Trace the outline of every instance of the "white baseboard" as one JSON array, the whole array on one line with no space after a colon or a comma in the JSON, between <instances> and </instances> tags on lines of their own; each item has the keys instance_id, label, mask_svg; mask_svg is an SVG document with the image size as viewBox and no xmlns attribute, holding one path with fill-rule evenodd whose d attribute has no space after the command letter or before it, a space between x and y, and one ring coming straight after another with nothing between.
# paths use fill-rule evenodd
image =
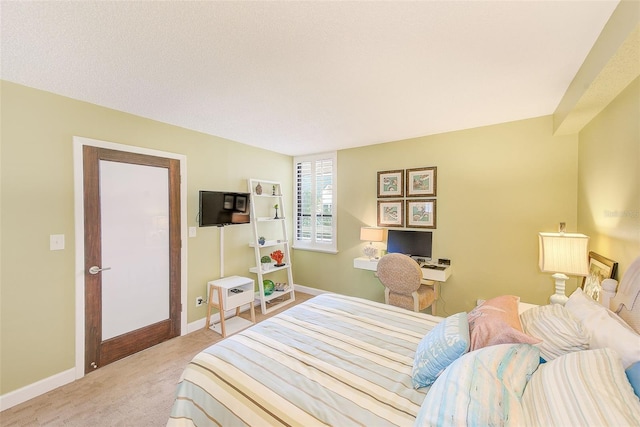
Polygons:
<instances>
[{"instance_id":1,"label":"white baseboard","mask_svg":"<svg viewBox=\"0 0 640 427\"><path fill-rule=\"evenodd\" d=\"M75 381L75 367L21 388L0 396L0 412L48 392L66 384Z\"/></svg>"},{"instance_id":2,"label":"white baseboard","mask_svg":"<svg viewBox=\"0 0 640 427\"><path fill-rule=\"evenodd\" d=\"M0 396L0 412L5 410L67 384L76 380L75 373L76 369L72 368L8 393ZM184 335L204 328L206 321L205 317L187 325L187 331L181 335ZM301 292L313 295L319 295L327 292L325 291L296 284L295 289ZM217 323L220 319L219 313L215 313L211 319L212 323ZM241 306L241 311L249 310L249 304ZM231 317L234 313L230 311L226 314Z\"/></svg>"},{"instance_id":3,"label":"white baseboard","mask_svg":"<svg viewBox=\"0 0 640 427\"><path fill-rule=\"evenodd\" d=\"M304 293L316 296L321 294L328 293L328 291L323 290L309 287L297 284L295 286L295 290L297 290L303 293Z\"/></svg>"}]
</instances>

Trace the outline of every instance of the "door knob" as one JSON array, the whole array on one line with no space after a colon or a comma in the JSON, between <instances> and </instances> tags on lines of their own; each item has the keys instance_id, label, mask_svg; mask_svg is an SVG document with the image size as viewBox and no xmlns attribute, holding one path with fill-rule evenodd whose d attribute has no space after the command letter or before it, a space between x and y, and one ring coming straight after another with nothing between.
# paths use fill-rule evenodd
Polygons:
<instances>
[{"instance_id":1,"label":"door knob","mask_svg":"<svg viewBox=\"0 0 640 427\"><path fill-rule=\"evenodd\" d=\"M101 268L97 266L92 266L91 268L90 266L89 273L93 275L94 275L102 271L109 270L112 268L110 267Z\"/></svg>"}]
</instances>

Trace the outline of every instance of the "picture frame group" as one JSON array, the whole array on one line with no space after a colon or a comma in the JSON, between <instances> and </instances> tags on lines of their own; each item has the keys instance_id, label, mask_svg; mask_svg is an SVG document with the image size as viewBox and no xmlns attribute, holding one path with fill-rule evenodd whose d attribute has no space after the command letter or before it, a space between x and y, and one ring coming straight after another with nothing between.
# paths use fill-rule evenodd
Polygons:
<instances>
[{"instance_id":1,"label":"picture frame group","mask_svg":"<svg viewBox=\"0 0 640 427\"><path fill-rule=\"evenodd\" d=\"M377 195L378 199L377 206L377 226L382 227L436 228L436 199L432 198L437 196L437 167L420 167L420 168L389 170L377 172Z\"/></svg>"}]
</instances>

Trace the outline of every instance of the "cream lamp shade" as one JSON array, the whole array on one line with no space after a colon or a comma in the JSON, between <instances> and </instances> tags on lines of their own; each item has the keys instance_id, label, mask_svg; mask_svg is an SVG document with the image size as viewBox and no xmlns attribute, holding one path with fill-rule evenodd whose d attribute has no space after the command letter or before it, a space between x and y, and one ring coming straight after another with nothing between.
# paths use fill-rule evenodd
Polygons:
<instances>
[{"instance_id":1,"label":"cream lamp shade","mask_svg":"<svg viewBox=\"0 0 640 427\"><path fill-rule=\"evenodd\" d=\"M365 241L369 241L369 245L365 246L363 250L364 254L370 259L376 257L378 250L373 246L373 242L381 242L383 239L384 230L380 228L366 227L361 227L360 234L360 240Z\"/></svg>"},{"instance_id":2,"label":"cream lamp shade","mask_svg":"<svg viewBox=\"0 0 640 427\"><path fill-rule=\"evenodd\" d=\"M383 239L383 229L379 228L367 227L361 227L360 234L360 240L364 241L375 242L381 242Z\"/></svg>"},{"instance_id":3,"label":"cream lamp shade","mask_svg":"<svg viewBox=\"0 0 640 427\"><path fill-rule=\"evenodd\" d=\"M569 277L566 275L585 276L588 274L588 245L589 237L583 234L569 233L545 233L541 232L539 235L539 266L542 272L555 272L552 276L556 281L556 293L550 297L551 303L560 304L564 304L568 299L565 294L565 282Z\"/></svg>"}]
</instances>

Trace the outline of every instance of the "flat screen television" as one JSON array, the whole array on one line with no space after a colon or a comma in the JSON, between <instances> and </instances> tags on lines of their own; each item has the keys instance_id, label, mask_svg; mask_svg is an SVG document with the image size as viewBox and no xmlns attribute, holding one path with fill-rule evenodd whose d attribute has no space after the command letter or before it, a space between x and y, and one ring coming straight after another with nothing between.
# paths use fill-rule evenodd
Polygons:
<instances>
[{"instance_id":1,"label":"flat screen television","mask_svg":"<svg viewBox=\"0 0 640 427\"><path fill-rule=\"evenodd\" d=\"M250 222L249 206L250 200L250 193L245 193L214 191L207 191L201 190L199 193L199 227L216 226L223 226L235 224L242 224Z\"/></svg>"},{"instance_id":2,"label":"flat screen television","mask_svg":"<svg viewBox=\"0 0 640 427\"><path fill-rule=\"evenodd\" d=\"M389 229L387 237L387 253L401 253L416 258L424 258L426 261L431 260L432 254L432 232L420 231L409 231L393 230Z\"/></svg>"}]
</instances>

